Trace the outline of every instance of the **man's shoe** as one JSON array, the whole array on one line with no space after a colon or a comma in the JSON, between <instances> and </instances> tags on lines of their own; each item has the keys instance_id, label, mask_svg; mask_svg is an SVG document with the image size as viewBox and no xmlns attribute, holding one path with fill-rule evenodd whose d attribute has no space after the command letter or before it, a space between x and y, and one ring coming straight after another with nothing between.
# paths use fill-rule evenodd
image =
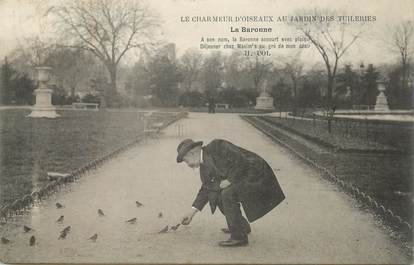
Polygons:
<instances>
[{"instance_id":1,"label":"man's shoe","mask_svg":"<svg viewBox=\"0 0 414 265\"><path fill-rule=\"evenodd\" d=\"M223 247L233 247L244 246L248 245L248 240L247 238L243 240L239 240L231 238L227 240L219 242L219 245Z\"/></svg>"},{"instance_id":2,"label":"man's shoe","mask_svg":"<svg viewBox=\"0 0 414 265\"><path fill-rule=\"evenodd\" d=\"M230 230L227 228L222 228L221 231L226 234L230 234ZM248 234L252 233L251 232L251 230L250 226L245 228L243 229L245 229L245 233Z\"/></svg>"}]
</instances>

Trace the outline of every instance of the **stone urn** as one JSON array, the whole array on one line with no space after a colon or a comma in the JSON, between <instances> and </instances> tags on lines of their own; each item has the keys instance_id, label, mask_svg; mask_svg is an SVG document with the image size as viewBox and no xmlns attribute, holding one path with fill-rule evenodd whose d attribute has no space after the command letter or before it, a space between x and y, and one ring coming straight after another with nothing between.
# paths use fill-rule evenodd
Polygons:
<instances>
[{"instance_id":1,"label":"stone urn","mask_svg":"<svg viewBox=\"0 0 414 265\"><path fill-rule=\"evenodd\" d=\"M52 104L52 90L48 88L48 83L50 79L50 73L52 69L51 67L44 66L36 67L37 72L38 88L34 92L36 96L36 100L35 104L32 108L32 112L27 116L34 118L43 118L41 117L50 118L55 118L61 116L56 113L56 109Z\"/></svg>"}]
</instances>

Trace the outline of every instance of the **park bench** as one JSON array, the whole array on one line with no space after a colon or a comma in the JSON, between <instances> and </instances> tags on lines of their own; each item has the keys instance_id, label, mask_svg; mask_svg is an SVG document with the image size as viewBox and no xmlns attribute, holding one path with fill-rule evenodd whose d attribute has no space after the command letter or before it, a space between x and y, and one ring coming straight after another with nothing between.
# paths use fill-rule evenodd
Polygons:
<instances>
[{"instance_id":1,"label":"park bench","mask_svg":"<svg viewBox=\"0 0 414 265\"><path fill-rule=\"evenodd\" d=\"M229 109L230 105L229 107L229 104L225 103L216 103L215 106L216 108Z\"/></svg>"},{"instance_id":2,"label":"park bench","mask_svg":"<svg viewBox=\"0 0 414 265\"><path fill-rule=\"evenodd\" d=\"M375 106L373 105L352 105L352 109L355 110L373 110Z\"/></svg>"},{"instance_id":3,"label":"park bench","mask_svg":"<svg viewBox=\"0 0 414 265\"><path fill-rule=\"evenodd\" d=\"M61 178L64 178L70 175L69 173L65 173L53 172L47 172L47 177L49 181L55 181Z\"/></svg>"},{"instance_id":4,"label":"park bench","mask_svg":"<svg viewBox=\"0 0 414 265\"><path fill-rule=\"evenodd\" d=\"M158 138L158 136L163 126L163 122L159 122L154 114L153 113L152 111L150 112L143 114L145 115L140 116L140 120L143 121L144 125L143 133L145 140L149 137L154 138Z\"/></svg>"},{"instance_id":5,"label":"park bench","mask_svg":"<svg viewBox=\"0 0 414 265\"><path fill-rule=\"evenodd\" d=\"M98 110L99 104L97 103L88 103L74 102L76 103L72 103L72 107L75 109L90 110Z\"/></svg>"}]
</instances>

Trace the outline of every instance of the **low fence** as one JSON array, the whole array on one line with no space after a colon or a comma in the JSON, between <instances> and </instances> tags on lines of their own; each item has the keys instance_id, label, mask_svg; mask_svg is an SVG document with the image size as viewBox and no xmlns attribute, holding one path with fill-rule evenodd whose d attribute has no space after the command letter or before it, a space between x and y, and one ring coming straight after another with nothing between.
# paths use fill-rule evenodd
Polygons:
<instances>
[{"instance_id":1,"label":"low fence","mask_svg":"<svg viewBox=\"0 0 414 265\"><path fill-rule=\"evenodd\" d=\"M90 171L95 170L104 163L115 157L122 152L131 148L144 139L144 135L140 134L137 138L126 144L112 151L107 153L64 176L58 178L52 181L42 188L24 196L20 199L16 200L12 203L4 205L0 210L0 220L8 221L14 216L19 215L28 210L36 204L47 198L52 194L68 184L76 181L82 176ZM161 128L163 129L178 120L187 116L188 114L184 112L180 112L171 119L165 121Z\"/></svg>"},{"instance_id":2,"label":"low fence","mask_svg":"<svg viewBox=\"0 0 414 265\"><path fill-rule=\"evenodd\" d=\"M405 235L412 236L413 228L411 224L389 209L364 192L354 185L346 182L339 178L338 177L335 171L333 172L327 168L321 165L316 160L312 159L296 149L286 142L280 139L271 133L268 126L264 122L260 120L256 117L241 116L243 119L262 132L273 140L277 142L291 151L296 155L302 159L309 164L320 170L329 180L338 185L344 190L363 203L369 206L377 213L384 217L388 223L392 224L401 230Z\"/></svg>"}]
</instances>

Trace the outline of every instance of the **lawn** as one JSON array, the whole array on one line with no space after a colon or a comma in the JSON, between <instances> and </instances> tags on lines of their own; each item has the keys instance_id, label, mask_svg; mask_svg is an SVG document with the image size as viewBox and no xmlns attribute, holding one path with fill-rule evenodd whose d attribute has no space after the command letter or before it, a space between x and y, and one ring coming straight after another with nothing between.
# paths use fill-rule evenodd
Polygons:
<instances>
[{"instance_id":1,"label":"lawn","mask_svg":"<svg viewBox=\"0 0 414 265\"><path fill-rule=\"evenodd\" d=\"M327 120L322 118L306 119L297 119L273 117L263 117L263 119L309 139L317 142L327 147L350 151L367 151L395 153L411 153L411 136L414 132L414 128L413 123L368 121L369 120L333 119L331 125L331 133L328 132L328 127Z\"/></svg>"},{"instance_id":2,"label":"lawn","mask_svg":"<svg viewBox=\"0 0 414 265\"><path fill-rule=\"evenodd\" d=\"M65 173L74 170L99 157L136 139L142 133L143 125L136 112L104 111L59 111L60 117L56 119L42 119L25 118L30 110L16 109L0 110L0 206L13 201L34 190L47 184L46 173L50 171ZM174 115L164 113L161 115L157 115L159 120L171 119Z\"/></svg>"},{"instance_id":3,"label":"lawn","mask_svg":"<svg viewBox=\"0 0 414 265\"><path fill-rule=\"evenodd\" d=\"M412 225L413 219L413 160L414 156L410 152L411 148L407 148L402 152L390 152L384 151L384 144L380 142L374 142L364 143L363 139L339 134L335 135L337 143L327 139L322 132L318 135L309 128L309 121L281 121L277 118L270 118L245 116L260 128L272 134L299 152L332 172L341 180L356 187L398 215ZM411 135L407 133L408 128L403 126L399 131L395 124L394 127L380 126L377 139L391 138L397 134L401 138L394 138L392 142L386 142L387 146L393 146L392 150L403 151L403 143L411 143ZM309 140L318 144L322 142L340 146L341 149L324 148L316 150L304 142ZM293 133L299 135L309 135L313 137L306 137L303 141L295 140L288 135ZM386 134L390 127L397 131L389 133L391 137ZM380 153L371 148L381 146ZM284 133L274 127L288 129Z\"/></svg>"}]
</instances>

